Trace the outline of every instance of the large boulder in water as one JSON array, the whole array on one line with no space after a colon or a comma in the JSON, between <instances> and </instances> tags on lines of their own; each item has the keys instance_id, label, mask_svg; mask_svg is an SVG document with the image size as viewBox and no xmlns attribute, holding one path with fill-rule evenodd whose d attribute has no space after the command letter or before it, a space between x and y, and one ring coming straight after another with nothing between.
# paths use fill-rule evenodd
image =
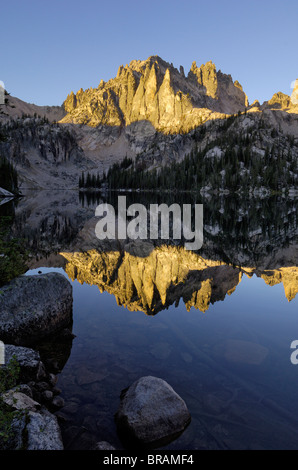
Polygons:
<instances>
[{"instance_id":1,"label":"large boulder in water","mask_svg":"<svg viewBox=\"0 0 298 470\"><path fill-rule=\"evenodd\" d=\"M168 383L159 378L149 376L141 378L121 393L121 402L118 411L115 416L117 426L120 436L129 441L136 441L142 445L155 447L166 444L177 437L187 426L190 423L191 417L186 405L182 398L178 395Z\"/></svg>"},{"instance_id":2,"label":"large boulder in water","mask_svg":"<svg viewBox=\"0 0 298 470\"><path fill-rule=\"evenodd\" d=\"M33 276L21 276L15 279L6 285L0 288L0 340L6 343L25 346L54 333L72 323L72 306L73 302L72 293L72 287L68 280L61 274L57 273L50 273L46 274Z\"/></svg>"}]
</instances>

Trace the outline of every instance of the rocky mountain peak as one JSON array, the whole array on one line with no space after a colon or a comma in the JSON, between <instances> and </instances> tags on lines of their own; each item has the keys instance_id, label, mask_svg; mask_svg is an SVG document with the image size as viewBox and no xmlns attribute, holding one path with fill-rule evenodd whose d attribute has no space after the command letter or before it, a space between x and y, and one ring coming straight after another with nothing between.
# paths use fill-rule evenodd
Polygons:
<instances>
[{"instance_id":1,"label":"rocky mountain peak","mask_svg":"<svg viewBox=\"0 0 298 470\"><path fill-rule=\"evenodd\" d=\"M285 109L290 107L291 105L291 100L290 96L281 92L276 92L270 100L264 103L263 105L265 108L278 109Z\"/></svg>"},{"instance_id":2,"label":"rocky mountain peak","mask_svg":"<svg viewBox=\"0 0 298 470\"><path fill-rule=\"evenodd\" d=\"M169 64L158 56L157 55L153 55L144 60L133 60L129 63L130 64L125 66L125 69L130 69L139 74L144 74L145 71L149 69L150 70L154 64L164 73L165 73L166 68L171 64Z\"/></svg>"},{"instance_id":3,"label":"rocky mountain peak","mask_svg":"<svg viewBox=\"0 0 298 470\"><path fill-rule=\"evenodd\" d=\"M183 66L179 70L158 56L154 55L145 60L132 60L129 65L119 67L116 77L106 82L101 81L98 89L79 90L78 94L70 93L64 103L64 108L67 113L62 122L85 124L94 127L101 125L126 126L139 121L149 121L157 131L165 133L174 133L187 132L208 119L216 118L220 115L233 114L244 110L248 103L247 98L238 81L234 83L231 76L216 71L215 65L210 61L198 68L194 61L189 72L185 77Z\"/></svg>"},{"instance_id":4,"label":"rocky mountain peak","mask_svg":"<svg viewBox=\"0 0 298 470\"><path fill-rule=\"evenodd\" d=\"M218 84L217 77L216 68L212 61L210 61L198 68L195 60L192 64L188 77L191 78L195 77L199 85L205 88L207 96L211 96L213 98L218 98Z\"/></svg>"},{"instance_id":5,"label":"rocky mountain peak","mask_svg":"<svg viewBox=\"0 0 298 470\"><path fill-rule=\"evenodd\" d=\"M235 86L241 90L242 91L243 91L243 87L242 86L238 81L237 79L234 83L234 87Z\"/></svg>"},{"instance_id":6,"label":"rocky mountain peak","mask_svg":"<svg viewBox=\"0 0 298 470\"><path fill-rule=\"evenodd\" d=\"M76 96L72 90L71 92L67 97L64 103L64 108L66 112L70 112L74 109L75 109L77 101Z\"/></svg>"},{"instance_id":7,"label":"rocky mountain peak","mask_svg":"<svg viewBox=\"0 0 298 470\"><path fill-rule=\"evenodd\" d=\"M262 106L263 109L275 109L284 110L293 113L297 114L298 98L298 78L294 83L293 91L290 97L288 94L280 92L275 93L269 101L265 101Z\"/></svg>"}]
</instances>

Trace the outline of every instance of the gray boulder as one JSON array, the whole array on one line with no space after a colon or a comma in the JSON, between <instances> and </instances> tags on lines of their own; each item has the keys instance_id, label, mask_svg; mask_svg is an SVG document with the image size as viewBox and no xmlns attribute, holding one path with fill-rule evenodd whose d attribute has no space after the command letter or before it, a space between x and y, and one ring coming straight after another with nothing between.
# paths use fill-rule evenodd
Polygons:
<instances>
[{"instance_id":1,"label":"gray boulder","mask_svg":"<svg viewBox=\"0 0 298 470\"><path fill-rule=\"evenodd\" d=\"M16 389L12 389L1 395L1 401L14 410L21 410L36 411L40 409L42 406L27 395L21 392Z\"/></svg>"},{"instance_id":2,"label":"gray boulder","mask_svg":"<svg viewBox=\"0 0 298 470\"><path fill-rule=\"evenodd\" d=\"M30 348L19 346L9 345L5 344L5 365L8 365L13 358L15 358L20 368L20 381L25 383L31 381L38 381L45 377L45 369L44 365L41 361L40 356L38 352Z\"/></svg>"},{"instance_id":3,"label":"gray boulder","mask_svg":"<svg viewBox=\"0 0 298 470\"><path fill-rule=\"evenodd\" d=\"M21 276L15 279L0 289L0 337L3 342L19 345L27 345L32 343L56 332L72 322L72 287L68 280L62 275L58 273L50 273L36 276Z\"/></svg>"},{"instance_id":4,"label":"gray boulder","mask_svg":"<svg viewBox=\"0 0 298 470\"><path fill-rule=\"evenodd\" d=\"M27 450L63 450L63 444L61 436L61 433L56 416L50 413L42 413L29 412L29 422L26 427L27 435Z\"/></svg>"},{"instance_id":5,"label":"gray boulder","mask_svg":"<svg viewBox=\"0 0 298 470\"><path fill-rule=\"evenodd\" d=\"M166 444L177 437L187 426L190 422L191 418L190 414L185 403L182 399L167 382L159 378L149 376L141 378L137 381L126 390L122 392L120 405L115 417L118 431L121 437L128 440L136 440L141 444L155 447Z\"/></svg>"},{"instance_id":6,"label":"gray boulder","mask_svg":"<svg viewBox=\"0 0 298 470\"><path fill-rule=\"evenodd\" d=\"M59 425L56 416L44 410L40 412L29 411L26 416L25 413L14 418L11 427L11 436L8 442L0 448L3 450L63 450L64 448Z\"/></svg>"}]
</instances>

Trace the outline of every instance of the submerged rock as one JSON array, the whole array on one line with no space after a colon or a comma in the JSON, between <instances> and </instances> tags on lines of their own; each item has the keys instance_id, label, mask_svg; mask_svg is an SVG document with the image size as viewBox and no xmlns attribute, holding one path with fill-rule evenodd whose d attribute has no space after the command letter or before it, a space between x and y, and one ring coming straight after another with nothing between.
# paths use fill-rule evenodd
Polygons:
<instances>
[{"instance_id":1,"label":"submerged rock","mask_svg":"<svg viewBox=\"0 0 298 470\"><path fill-rule=\"evenodd\" d=\"M109 442L105 441L100 441L95 445L93 450L116 450Z\"/></svg>"},{"instance_id":2,"label":"submerged rock","mask_svg":"<svg viewBox=\"0 0 298 470\"><path fill-rule=\"evenodd\" d=\"M27 345L53 333L68 325L72 322L72 286L64 276L58 273L49 273L44 275L32 276L20 276L1 288L0 293L0 337L3 342L19 345Z\"/></svg>"},{"instance_id":3,"label":"submerged rock","mask_svg":"<svg viewBox=\"0 0 298 470\"><path fill-rule=\"evenodd\" d=\"M269 353L269 350L265 347L259 344L248 341L230 339L222 344L215 348L215 352L217 356L223 357L225 361L235 364L258 365L262 364L265 360Z\"/></svg>"},{"instance_id":4,"label":"submerged rock","mask_svg":"<svg viewBox=\"0 0 298 470\"><path fill-rule=\"evenodd\" d=\"M182 399L167 382L159 378L149 376L141 378L137 381L126 390L122 392L120 406L115 416L117 426L119 434L126 439L138 441L141 445L158 446L169 442L178 436L187 426L190 422L191 418L190 414L185 403Z\"/></svg>"}]
</instances>

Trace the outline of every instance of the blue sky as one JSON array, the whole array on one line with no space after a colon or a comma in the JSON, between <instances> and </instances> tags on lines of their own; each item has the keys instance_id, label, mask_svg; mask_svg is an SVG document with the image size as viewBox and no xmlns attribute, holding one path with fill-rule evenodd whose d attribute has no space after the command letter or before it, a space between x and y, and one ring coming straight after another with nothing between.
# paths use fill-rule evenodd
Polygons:
<instances>
[{"instance_id":1,"label":"blue sky","mask_svg":"<svg viewBox=\"0 0 298 470\"><path fill-rule=\"evenodd\" d=\"M198 0L149 0L78 1L62 0L8 0L0 5L1 23L0 38L2 47L0 77L11 94L29 102L41 105L60 105L70 91L98 86L101 79L107 80L115 76L119 65L128 63L134 59L145 59L151 55L158 55L178 68L182 64L187 74L194 59L199 65L211 60L225 73L230 74L241 83L251 103L255 98L263 101L271 98L276 91L291 94L291 84L298 76L297 22L298 14L298 0L246 0L214 0L210 2Z\"/></svg>"}]
</instances>

